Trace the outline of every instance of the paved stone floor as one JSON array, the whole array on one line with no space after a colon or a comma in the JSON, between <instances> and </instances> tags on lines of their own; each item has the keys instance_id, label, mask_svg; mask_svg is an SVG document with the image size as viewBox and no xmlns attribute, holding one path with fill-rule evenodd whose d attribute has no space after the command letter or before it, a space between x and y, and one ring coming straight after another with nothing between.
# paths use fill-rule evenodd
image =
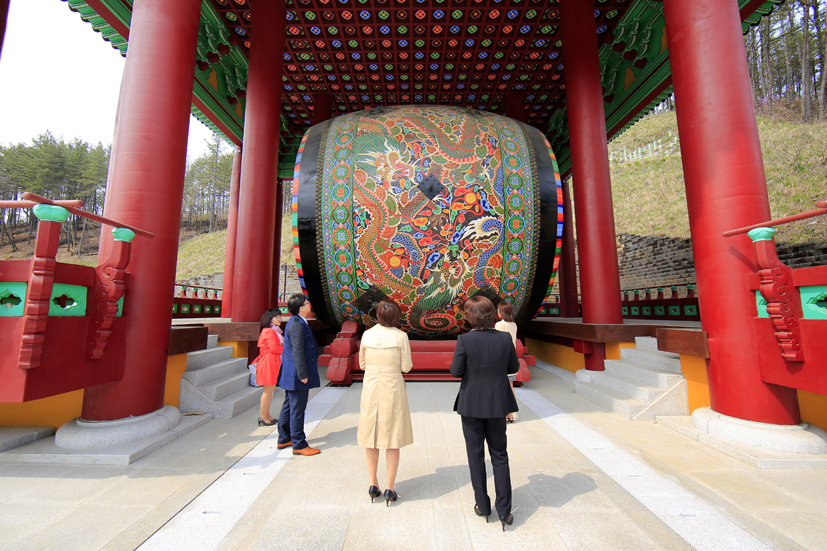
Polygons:
<instances>
[{"instance_id":1,"label":"paved stone floor","mask_svg":"<svg viewBox=\"0 0 827 551\"><path fill-rule=\"evenodd\" d=\"M761 471L654 422L630 422L576 395L571 384L539 369L532 369L532 381L518 392L519 420L508 428L515 523L506 530L475 515L459 418L451 410L458 383L408 383L415 443L403 449L397 483L400 500L386 508L384 501L370 502L363 449L355 444L361 386L315 390L308 407L309 442L323 453L306 459L277 449L273 428L257 427L255 408L231 420L214 420L127 467L26 464L0 464L0 549L113 550L117 549L232 550L262 549L519 550L687 549L716 550L798 549L827 550L827 470ZM489 490L494 493L489 464ZM274 411L282 398L277 390Z\"/></svg>"}]
</instances>

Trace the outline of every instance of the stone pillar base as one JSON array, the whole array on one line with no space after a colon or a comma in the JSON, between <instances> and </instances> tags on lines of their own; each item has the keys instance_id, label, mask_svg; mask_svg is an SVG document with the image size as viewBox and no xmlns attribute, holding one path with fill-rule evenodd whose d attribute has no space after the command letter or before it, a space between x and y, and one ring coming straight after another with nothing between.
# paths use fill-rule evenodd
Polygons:
<instances>
[{"instance_id":1,"label":"stone pillar base","mask_svg":"<svg viewBox=\"0 0 827 551\"><path fill-rule=\"evenodd\" d=\"M75 450L92 449L107 447L133 442L169 431L179 424L181 417L178 408L166 405L157 411L141 416L109 421L85 421L79 418L68 422L58 429L55 435L55 445L60 448Z\"/></svg>"},{"instance_id":2,"label":"stone pillar base","mask_svg":"<svg viewBox=\"0 0 827 551\"><path fill-rule=\"evenodd\" d=\"M779 425L750 421L728 416L716 412L707 407L696 409L692 414L692 424L698 430L725 441L771 450L790 453L807 454L827 454L827 432L803 422L797 425Z\"/></svg>"}]
</instances>

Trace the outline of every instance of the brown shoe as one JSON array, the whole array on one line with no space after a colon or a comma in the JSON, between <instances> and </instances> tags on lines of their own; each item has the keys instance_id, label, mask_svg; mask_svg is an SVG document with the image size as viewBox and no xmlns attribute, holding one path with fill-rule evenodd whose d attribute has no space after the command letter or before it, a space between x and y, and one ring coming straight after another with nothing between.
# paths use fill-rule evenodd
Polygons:
<instances>
[{"instance_id":1,"label":"brown shoe","mask_svg":"<svg viewBox=\"0 0 827 551\"><path fill-rule=\"evenodd\" d=\"M292 447L292 442L289 442L285 443L278 443L277 445L277 449L281 450L290 447Z\"/></svg>"},{"instance_id":2,"label":"brown shoe","mask_svg":"<svg viewBox=\"0 0 827 551\"><path fill-rule=\"evenodd\" d=\"M311 447L307 447L299 450L293 449L293 455L312 456L320 453L320 449L315 449Z\"/></svg>"}]
</instances>

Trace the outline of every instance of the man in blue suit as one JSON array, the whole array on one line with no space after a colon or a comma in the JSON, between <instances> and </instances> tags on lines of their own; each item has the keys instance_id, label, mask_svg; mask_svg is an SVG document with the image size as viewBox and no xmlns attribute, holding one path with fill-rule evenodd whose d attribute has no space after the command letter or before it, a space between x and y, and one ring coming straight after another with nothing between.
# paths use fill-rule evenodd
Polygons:
<instances>
[{"instance_id":1,"label":"man in blue suit","mask_svg":"<svg viewBox=\"0 0 827 551\"><path fill-rule=\"evenodd\" d=\"M283 449L292 446L294 455L310 456L320 453L320 449L314 449L308 445L304 431L305 410L308 402L309 389L321 387L318 371L318 345L307 322L306 317L311 311L310 301L302 294L294 294L288 299L287 306L292 316L286 324L282 363L278 379L277 386L285 390L285 398L278 421L279 437L277 447Z\"/></svg>"}]
</instances>

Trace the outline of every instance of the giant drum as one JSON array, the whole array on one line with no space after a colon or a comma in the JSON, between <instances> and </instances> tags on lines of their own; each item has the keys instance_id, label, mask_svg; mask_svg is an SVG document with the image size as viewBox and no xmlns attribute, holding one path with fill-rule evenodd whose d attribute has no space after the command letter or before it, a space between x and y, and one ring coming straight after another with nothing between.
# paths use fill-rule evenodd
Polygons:
<instances>
[{"instance_id":1,"label":"giant drum","mask_svg":"<svg viewBox=\"0 0 827 551\"><path fill-rule=\"evenodd\" d=\"M562 197L556 160L547 140L538 130L503 116L471 109L439 106L403 106L378 108L342 115L308 129L302 141L295 164L292 206L295 251L300 280L319 320L337 326L350 319L371 327L375 322L373 307L385 297L396 301L402 309L401 330L423 338L454 337L466 328L462 303L478 293L513 305L517 324L530 319L547 299L556 275L562 227Z\"/></svg>"}]
</instances>

